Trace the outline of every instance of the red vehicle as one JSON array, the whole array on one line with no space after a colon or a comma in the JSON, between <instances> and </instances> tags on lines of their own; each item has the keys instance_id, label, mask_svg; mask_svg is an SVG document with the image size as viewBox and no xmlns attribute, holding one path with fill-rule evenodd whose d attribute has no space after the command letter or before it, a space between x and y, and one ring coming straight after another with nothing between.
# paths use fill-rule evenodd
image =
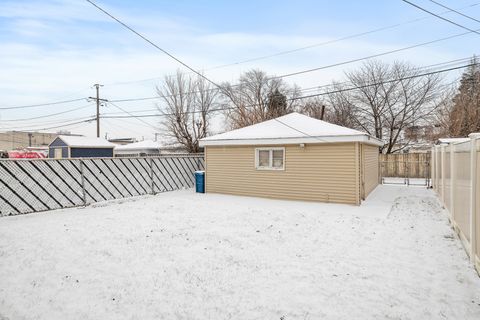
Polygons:
<instances>
[{"instance_id":1,"label":"red vehicle","mask_svg":"<svg viewBox=\"0 0 480 320\"><path fill-rule=\"evenodd\" d=\"M47 158L48 150L48 148L41 148L29 147L22 150L16 150L8 151L8 158L13 159L32 159Z\"/></svg>"}]
</instances>

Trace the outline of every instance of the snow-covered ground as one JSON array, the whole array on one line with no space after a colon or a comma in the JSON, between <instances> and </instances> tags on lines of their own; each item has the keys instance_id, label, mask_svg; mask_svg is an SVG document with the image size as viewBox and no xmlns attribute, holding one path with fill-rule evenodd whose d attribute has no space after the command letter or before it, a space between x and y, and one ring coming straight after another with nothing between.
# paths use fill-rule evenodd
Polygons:
<instances>
[{"instance_id":1,"label":"snow-covered ground","mask_svg":"<svg viewBox=\"0 0 480 320\"><path fill-rule=\"evenodd\" d=\"M361 207L354 206L286 201L208 194L195 194L189 190L151 196L46 213L0 218L0 319L293 319L480 319L480 279L470 265L463 249L448 224L446 216L432 192L423 188L396 186L380 186Z\"/></svg>"}]
</instances>

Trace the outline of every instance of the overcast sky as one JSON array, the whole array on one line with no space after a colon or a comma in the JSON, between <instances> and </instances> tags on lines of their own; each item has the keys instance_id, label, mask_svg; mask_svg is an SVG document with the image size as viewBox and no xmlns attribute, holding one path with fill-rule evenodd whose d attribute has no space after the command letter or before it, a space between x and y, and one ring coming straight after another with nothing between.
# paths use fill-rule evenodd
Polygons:
<instances>
[{"instance_id":1,"label":"overcast sky","mask_svg":"<svg viewBox=\"0 0 480 320\"><path fill-rule=\"evenodd\" d=\"M262 69L275 76L354 59L466 32L462 29L418 10L399 0L354 1L350 0L324 1L245 1L180 1L101 1L97 3L168 51L217 82L235 82L241 73L252 68ZM109 100L156 96L155 87L165 75L173 73L182 66L125 29L83 0L66 0L10 1L0 0L0 108L87 97L94 94L93 83L102 83L101 96ZM70 103L28 109L0 110L0 130L45 128L73 122L93 116L96 109L85 100ZM383 61L405 60L419 66L424 66L467 57L479 53L480 35L472 33L449 40L381 57ZM160 118L144 118L151 126L134 119L107 119L102 122L102 135L152 139ZM335 80L342 80L344 72L359 67L359 62L287 78L286 81L305 87L321 86ZM211 68L317 44L395 24L399 26L366 35L277 56L215 69ZM480 19L480 7L475 0L439 0L444 4ZM118 103L123 109L139 114L138 110L155 109L155 100ZM94 123L83 123L61 129L92 136L96 134ZM442 15L472 29L480 29L480 24L453 13ZM446 12L428 0L415 0L416 3L436 13ZM39 117L77 108L79 110L60 115L24 121L11 121L26 118ZM103 113L119 113L117 108L110 106L101 108ZM446 77L453 80L461 73L453 72ZM221 122L217 122L216 131L222 130Z\"/></svg>"}]
</instances>

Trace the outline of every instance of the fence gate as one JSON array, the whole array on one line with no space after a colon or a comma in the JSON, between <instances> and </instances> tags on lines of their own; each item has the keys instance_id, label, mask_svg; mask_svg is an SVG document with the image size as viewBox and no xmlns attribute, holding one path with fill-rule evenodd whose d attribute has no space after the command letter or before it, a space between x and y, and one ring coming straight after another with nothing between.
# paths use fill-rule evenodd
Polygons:
<instances>
[{"instance_id":1,"label":"fence gate","mask_svg":"<svg viewBox=\"0 0 480 320\"><path fill-rule=\"evenodd\" d=\"M380 175L382 184L392 184L409 185L430 187L431 183L430 176L430 153L411 153L407 154L380 154Z\"/></svg>"}]
</instances>

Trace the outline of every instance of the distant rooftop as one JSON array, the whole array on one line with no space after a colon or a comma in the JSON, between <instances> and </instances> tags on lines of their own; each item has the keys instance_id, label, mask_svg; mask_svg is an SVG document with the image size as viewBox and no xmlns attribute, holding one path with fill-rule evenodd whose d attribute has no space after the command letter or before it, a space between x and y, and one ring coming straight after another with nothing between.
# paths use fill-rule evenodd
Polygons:
<instances>
[{"instance_id":1,"label":"distant rooftop","mask_svg":"<svg viewBox=\"0 0 480 320\"><path fill-rule=\"evenodd\" d=\"M115 147L115 151L139 150L150 149L160 149L160 144L161 143L150 140L146 140L138 142L122 145L119 145Z\"/></svg>"},{"instance_id":2,"label":"distant rooftop","mask_svg":"<svg viewBox=\"0 0 480 320\"><path fill-rule=\"evenodd\" d=\"M439 138L438 140L438 144L445 144L456 143L460 143L470 141L470 138Z\"/></svg>"},{"instance_id":3,"label":"distant rooftop","mask_svg":"<svg viewBox=\"0 0 480 320\"><path fill-rule=\"evenodd\" d=\"M97 148L102 147L106 148L110 147L112 148L116 146L115 144L110 142L105 139L101 138L95 138L80 136L69 136L61 135L56 138L60 139L65 142L68 146L73 147L95 147Z\"/></svg>"},{"instance_id":4,"label":"distant rooftop","mask_svg":"<svg viewBox=\"0 0 480 320\"><path fill-rule=\"evenodd\" d=\"M141 141L133 143L123 145L119 145L115 147L115 151L124 151L139 150L152 149L150 150L159 149L176 149L183 148L183 146L178 144L178 143L171 144L167 144L166 142L161 141L143 140L145 141Z\"/></svg>"}]
</instances>

